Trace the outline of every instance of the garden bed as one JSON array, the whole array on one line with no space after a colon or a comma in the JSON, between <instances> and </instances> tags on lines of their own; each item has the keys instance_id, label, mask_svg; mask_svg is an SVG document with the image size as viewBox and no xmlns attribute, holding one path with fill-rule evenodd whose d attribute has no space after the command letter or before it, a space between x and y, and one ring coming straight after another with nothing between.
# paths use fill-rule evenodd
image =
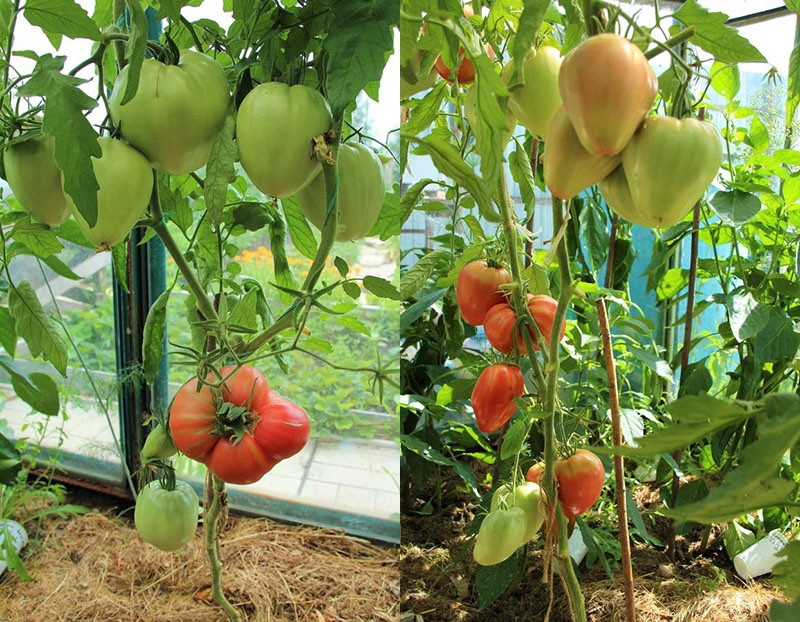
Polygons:
<instances>
[{"instance_id":1,"label":"garden bed","mask_svg":"<svg viewBox=\"0 0 800 622\"><path fill-rule=\"evenodd\" d=\"M54 519L28 526L33 540L22 558L34 580L29 584L10 572L0 577L0 619L4 622L73 621L162 622L217 622L225 617L211 600L209 572L200 528L191 542L177 553L166 553L144 543L132 526L132 511L124 501L116 505L111 498L81 491L71 494L69 501L92 508L91 513L68 519ZM396 550L337 532L232 515L222 536L223 583L227 597L252 621L325 621L396 620L398 607L399 575Z\"/></svg>"}]
</instances>

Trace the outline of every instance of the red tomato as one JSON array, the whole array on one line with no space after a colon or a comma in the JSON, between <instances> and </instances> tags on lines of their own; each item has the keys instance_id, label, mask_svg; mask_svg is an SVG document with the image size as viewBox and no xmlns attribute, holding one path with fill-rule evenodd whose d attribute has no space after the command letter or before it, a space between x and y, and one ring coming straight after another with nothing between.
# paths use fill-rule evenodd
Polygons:
<instances>
[{"instance_id":1,"label":"red tomato","mask_svg":"<svg viewBox=\"0 0 800 622\"><path fill-rule=\"evenodd\" d=\"M584 513L599 499L605 481L605 471L601 460L594 454L588 450L580 449L567 459L558 461L555 466L555 474L558 484L558 495L563 510L567 517L574 517Z\"/></svg>"},{"instance_id":2,"label":"red tomato","mask_svg":"<svg viewBox=\"0 0 800 622\"><path fill-rule=\"evenodd\" d=\"M517 319L517 315L508 303L502 303L492 307L487 313L484 322L484 330L491 345L501 352L510 354L514 345L513 329ZM527 295L528 308L539 330L542 334L548 347L550 342L550 337L557 307L557 301L548 295ZM520 331L517 330L516 340L520 354L525 355L527 351ZM562 320L560 339L565 335L566 321ZM538 348L537 339L532 329L530 333L536 350Z\"/></svg>"},{"instance_id":3,"label":"red tomato","mask_svg":"<svg viewBox=\"0 0 800 622\"><path fill-rule=\"evenodd\" d=\"M545 467L544 463L536 463L529 468L526 474L526 481L534 483L540 484L540 480L544 472Z\"/></svg>"},{"instance_id":4,"label":"red tomato","mask_svg":"<svg viewBox=\"0 0 800 622\"><path fill-rule=\"evenodd\" d=\"M489 309L493 306L505 302L505 297L499 286L511 282L511 277L506 269L492 262L483 259L468 263L459 273L455 288L458 306L464 321L474 326L481 326Z\"/></svg>"},{"instance_id":5,"label":"red tomato","mask_svg":"<svg viewBox=\"0 0 800 622\"><path fill-rule=\"evenodd\" d=\"M471 83L475 79L476 71L472 61L468 58L464 58L465 52L464 47L459 47L457 56L460 61L456 72L458 83L463 84ZM445 80L449 82L454 82L453 69L446 66L440 55L435 62L434 67L439 75ZM473 16L474 13L471 5L468 4L463 7L464 16L468 18ZM490 58L494 58L494 49L487 43L485 47L487 53Z\"/></svg>"},{"instance_id":6,"label":"red tomato","mask_svg":"<svg viewBox=\"0 0 800 622\"><path fill-rule=\"evenodd\" d=\"M472 393L471 400L478 428L485 433L491 433L501 428L513 415L517 408L514 398L521 397L524 391L524 379L520 368L516 366L499 364L489 366L483 370L478 379Z\"/></svg>"},{"instance_id":7,"label":"red tomato","mask_svg":"<svg viewBox=\"0 0 800 622\"><path fill-rule=\"evenodd\" d=\"M198 392L198 378L193 378L179 389L170 407L169 427L175 446L187 456L205 464L211 472L224 481L237 484L245 484L257 481L280 461L300 451L308 440L310 429L309 419L304 410L292 402L273 393L264 377L257 369L247 365L237 368L233 365L222 368L222 377L230 375L220 390L214 390L208 385L203 385Z\"/></svg>"}]
</instances>

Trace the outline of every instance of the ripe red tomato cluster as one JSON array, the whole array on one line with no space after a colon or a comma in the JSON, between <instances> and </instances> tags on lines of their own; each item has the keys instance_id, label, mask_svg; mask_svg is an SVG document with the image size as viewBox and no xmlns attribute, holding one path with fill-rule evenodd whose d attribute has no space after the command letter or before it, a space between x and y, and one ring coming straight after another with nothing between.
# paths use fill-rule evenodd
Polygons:
<instances>
[{"instance_id":1,"label":"ripe red tomato cluster","mask_svg":"<svg viewBox=\"0 0 800 622\"><path fill-rule=\"evenodd\" d=\"M563 511L571 523L575 517L584 513L596 503L601 494L605 478L605 470L602 462L595 454L587 450L579 449L570 457L556 462L554 469L558 490L558 497ZM530 467L526 475L527 481L539 484L544 471L544 465L540 463Z\"/></svg>"},{"instance_id":2,"label":"ripe red tomato cluster","mask_svg":"<svg viewBox=\"0 0 800 622\"><path fill-rule=\"evenodd\" d=\"M296 404L274 393L261 372L249 365L238 367L231 365L219 370L225 380L220 390L213 390L208 383L198 388L198 377L191 379L178 390L170 407L169 420L170 432L175 445L185 455L206 465L212 473L225 482L237 484L248 484L257 481L280 461L296 454L305 446L310 434L310 422L304 410Z\"/></svg>"}]
</instances>

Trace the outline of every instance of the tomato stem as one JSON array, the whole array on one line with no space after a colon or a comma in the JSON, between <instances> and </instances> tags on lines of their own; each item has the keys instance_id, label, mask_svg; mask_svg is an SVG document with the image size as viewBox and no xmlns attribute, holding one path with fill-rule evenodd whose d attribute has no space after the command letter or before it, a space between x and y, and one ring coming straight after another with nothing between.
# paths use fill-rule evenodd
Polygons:
<instances>
[{"instance_id":1,"label":"tomato stem","mask_svg":"<svg viewBox=\"0 0 800 622\"><path fill-rule=\"evenodd\" d=\"M227 515L227 494L225 490L225 483L209 472L206 479L206 502L211 496L211 503L205 507L204 524L204 531L206 551L210 566L212 581L212 594L215 600L225 612L231 622L240 622L241 618L238 612L227 599L222 588L221 578L222 570L222 564L219 557L218 540L221 518Z\"/></svg>"}]
</instances>

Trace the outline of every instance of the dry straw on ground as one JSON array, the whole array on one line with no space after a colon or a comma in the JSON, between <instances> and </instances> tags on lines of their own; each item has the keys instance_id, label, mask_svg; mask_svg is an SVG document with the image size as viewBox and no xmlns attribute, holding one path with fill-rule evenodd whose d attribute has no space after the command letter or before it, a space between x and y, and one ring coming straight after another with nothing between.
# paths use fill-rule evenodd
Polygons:
<instances>
[{"instance_id":1,"label":"dry straw on ground","mask_svg":"<svg viewBox=\"0 0 800 622\"><path fill-rule=\"evenodd\" d=\"M38 534L38 543L32 545L24 562L35 580L30 584L9 573L0 578L0 621L5 622L111 622L218 622L226 619L210 598L210 577L200 529L188 546L175 553L164 553L144 543L129 523L105 513L94 512L68 520L49 522ZM285 525L262 519L232 518L222 538L221 555L225 565L223 581L228 599L239 607L249 622L344 622L396 620L398 615L399 577L396 551L330 530Z\"/></svg>"}]
</instances>

